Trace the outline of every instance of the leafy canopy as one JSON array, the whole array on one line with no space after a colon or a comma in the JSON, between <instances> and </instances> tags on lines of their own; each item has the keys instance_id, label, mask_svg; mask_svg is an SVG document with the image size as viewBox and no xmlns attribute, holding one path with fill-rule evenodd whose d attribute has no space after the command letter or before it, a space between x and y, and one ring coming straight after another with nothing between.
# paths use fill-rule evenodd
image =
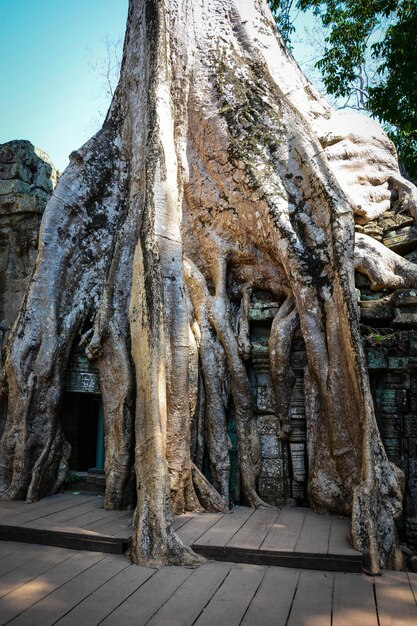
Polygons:
<instances>
[{"instance_id":1,"label":"leafy canopy","mask_svg":"<svg viewBox=\"0 0 417 626\"><path fill-rule=\"evenodd\" d=\"M363 69L369 56L377 65L377 73L372 82L362 86L366 110L387 125L389 133L410 176L417 179L417 0L295 0L268 0L284 40L289 44L295 28L293 22L294 11L312 10L320 18L325 31L325 46L323 54L316 64L321 71L327 92L337 97L348 97L354 85L358 89L357 79L363 76ZM375 31L379 31L383 38L372 44Z\"/></svg>"}]
</instances>

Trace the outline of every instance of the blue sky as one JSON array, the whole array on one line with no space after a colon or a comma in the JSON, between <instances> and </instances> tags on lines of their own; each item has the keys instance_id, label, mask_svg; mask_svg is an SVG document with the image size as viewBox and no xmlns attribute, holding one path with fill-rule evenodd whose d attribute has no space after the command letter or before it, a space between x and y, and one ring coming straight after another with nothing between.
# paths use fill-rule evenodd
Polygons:
<instances>
[{"instance_id":1,"label":"blue sky","mask_svg":"<svg viewBox=\"0 0 417 626\"><path fill-rule=\"evenodd\" d=\"M67 164L70 152L79 147L100 127L100 121L106 111L108 103L100 71L92 69L90 62L107 57L105 40L116 41L123 38L127 16L128 0L0 0L0 143L15 139L27 139L48 153L57 168L62 172ZM294 47L296 56L304 54L304 45ZM305 16L301 16L301 22L309 23Z\"/></svg>"},{"instance_id":2,"label":"blue sky","mask_svg":"<svg viewBox=\"0 0 417 626\"><path fill-rule=\"evenodd\" d=\"M128 0L0 0L0 143L14 139L27 139L48 153L58 169L63 170L68 161L68 153L81 145L97 130L99 112L106 108L101 77L90 68L90 60L105 56L105 37L115 41L124 34L127 12Z\"/></svg>"}]
</instances>

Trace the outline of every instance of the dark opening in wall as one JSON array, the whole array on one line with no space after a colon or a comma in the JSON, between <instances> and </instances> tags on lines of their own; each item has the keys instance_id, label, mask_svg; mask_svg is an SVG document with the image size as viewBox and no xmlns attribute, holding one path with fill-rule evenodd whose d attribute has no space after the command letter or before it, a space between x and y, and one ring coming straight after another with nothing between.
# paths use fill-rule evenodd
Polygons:
<instances>
[{"instance_id":1,"label":"dark opening in wall","mask_svg":"<svg viewBox=\"0 0 417 626\"><path fill-rule=\"evenodd\" d=\"M91 468L95 468L97 463L97 459L100 454L98 438L101 398L95 395L82 393L66 393L64 401L64 410L63 421L64 431L72 449L70 463L70 470L77 471L86 471Z\"/></svg>"}]
</instances>

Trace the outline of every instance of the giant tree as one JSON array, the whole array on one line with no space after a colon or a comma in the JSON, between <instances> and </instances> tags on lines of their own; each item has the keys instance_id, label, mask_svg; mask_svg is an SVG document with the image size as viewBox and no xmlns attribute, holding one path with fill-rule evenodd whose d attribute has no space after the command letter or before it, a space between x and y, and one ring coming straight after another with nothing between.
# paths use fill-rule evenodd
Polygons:
<instances>
[{"instance_id":1,"label":"giant tree","mask_svg":"<svg viewBox=\"0 0 417 626\"><path fill-rule=\"evenodd\" d=\"M136 504L132 558L139 563L184 563L196 559L172 531L171 514L204 508L224 508L228 498L230 466L225 412L230 397L236 416L242 496L246 505L262 506L257 490L259 445L245 361L250 354L247 315L251 289L268 289L280 304L268 345L277 401L276 430L283 439L288 435L289 348L295 328L300 328L306 345L308 362L305 374L307 405L310 503L314 510L352 515L352 543L365 554L368 571L399 563L394 520L401 512L402 473L388 461L376 426L360 332L354 281L354 213L362 223L387 209L394 195L414 213L414 188L400 177L392 144L375 124L337 116L311 87L285 49L264 0L130 0L120 81L102 129L72 156L45 211L35 273L10 339L7 354L8 414L0 449L0 497L32 501L56 490L65 477L69 452L60 421L64 378L69 352L81 335L88 356L99 364L106 430L106 508L121 508L126 501L132 462L136 472ZM417 285L416 267L362 234L357 245L356 266L379 287ZM211 485L191 461L191 432L204 420L197 437L204 440L210 464Z\"/></svg>"}]
</instances>

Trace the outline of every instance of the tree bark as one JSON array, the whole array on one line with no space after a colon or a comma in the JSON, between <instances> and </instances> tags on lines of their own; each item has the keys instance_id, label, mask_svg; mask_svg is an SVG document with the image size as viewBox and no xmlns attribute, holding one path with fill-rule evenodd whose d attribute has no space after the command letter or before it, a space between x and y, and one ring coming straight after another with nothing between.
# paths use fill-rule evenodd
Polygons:
<instances>
[{"instance_id":1,"label":"tree bark","mask_svg":"<svg viewBox=\"0 0 417 626\"><path fill-rule=\"evenodd\" d=\"M369 572L400 564L394 519L401 513L402 483L399 471L388 462L376 425L358 319L354 279L354 213L363 220L386 207L388 180L400 180L389 140L375 139L385 170L377 180L371 173L354 182L346 175L350 168L333 147L353 136L336 130L339 120L303 76L284 47L264 0L130 0L121 79L102 130L72 157L46 210L36 271L8 348L9 413L0 449L0 488L3 498L36 499L54 490L64 478L68 455L60 417L65 366L76 337L92 317L93 327L87 354L99 362L106 429L106 508L119 508L127 502L132 456L136 475L137 501L131 557L136 563L191 563L197 560L172 531L171 514L200 508L200 504L222 509L228 496L230 466L225 416L230 393L236 415L241 483L245 501L252 506L263 504L257 491L260 451L245 360L250 354L247 314L250 290L267 289L283 304L274 323L270 346L277 401L277 432L285 434L288 422L290 338L298 322L307 348L308 368L306 375L310 503L316 510L352 515L352 543L364 553ZM355 264L379 286L415 285L416 269L361 237ZM216 495L191 463L191 406L195 406L196 380L200 380L199 398L205 400L204 427L198 430L208 453ZM201 374L190 381L190 301L194 317ZM367 212L355 200L355 185L361 185L361 199L373 189L380 204ZM362 150L365 134L356 138L361 169L374 166ZM237 331L232 319L231 300L240 302L240 322ZM401 183L405 201L415 210L412 187ZM361 252L366 244L373 254L367 260Z\"/></svg>"}]
</instances>

